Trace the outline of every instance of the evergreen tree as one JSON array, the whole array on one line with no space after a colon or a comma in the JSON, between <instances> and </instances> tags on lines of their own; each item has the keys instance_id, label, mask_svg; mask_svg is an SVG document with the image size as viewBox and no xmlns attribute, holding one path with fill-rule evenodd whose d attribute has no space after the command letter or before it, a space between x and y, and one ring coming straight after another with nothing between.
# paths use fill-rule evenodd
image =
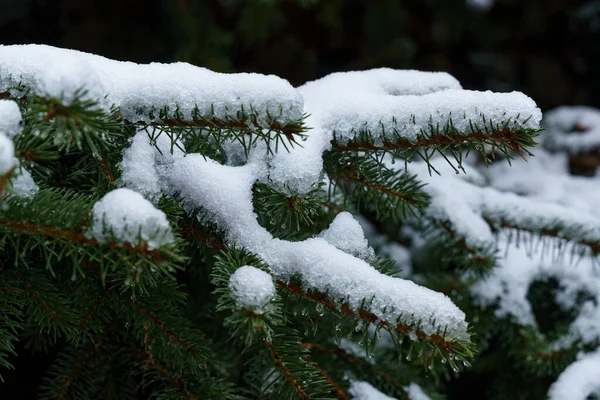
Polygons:
<instances>
[{"instance_id":1,"label":"evergreen tree","mask_svg":"<svg viewBox=\"0 0 600 400\"><path fill-rule=\"evenodd\" d=\"M598 301L593 260L600 247L600 221L592 210L580 211L578 199L553 198L537 180L552 168L551 155L530 164L545 173L503 167L531 155L542 114L533 101L521 93L468 92L449 74L383 69L333 74L296 89L279 77L254 74L220 74L184 63L137 65L64 49L33 45L0 47L0 283L0 364L4 376L23 353L45 352L53 360L36 395L44 399L267 399L435 399L488 378L487 397L584 399L595 391L597 378L577 372L598 364L594 346L600 336L595 317ZM575 185L565 172L557 178L565 188ZM549 150L561 140L543 141ZM568 255L584 264L571 266Z\"/></svg>"}]
</instances>

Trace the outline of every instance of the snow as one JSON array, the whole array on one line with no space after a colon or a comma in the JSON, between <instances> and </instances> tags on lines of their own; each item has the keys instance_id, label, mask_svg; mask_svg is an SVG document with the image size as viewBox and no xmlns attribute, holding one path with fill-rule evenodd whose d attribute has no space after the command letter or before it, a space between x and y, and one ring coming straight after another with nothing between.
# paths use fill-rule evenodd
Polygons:
<instances>
[{"instance_id":1,"label":"snow","mask_svg":"<svg viewBox=\"0 0 600 400\"><path fill-rule=\"evenodd\" d=\"M540 142L546 148L553 151L565 151L572 154L583 153L597 151L600 146L600 110L591 107L581 106L561 106L545 113L543 123L545 129L540 136ZM583 130L578 132L574 130Z\"/></svg>"},{"instance_id":2,"label":"snow","mask_svg":"<svg viewBox=\"0 0 600 400\"><path fill-rule=\"evenodd\" d=\"M165 166L184 156L182 149L184 147L179 143L173 146L170 138L165 134L150 137L145 129L140 129L131 140L131 146L124 151L122 160L120 166L122 173L118 184L138 192L151 200L156 201L160 199L160 195L163 191L161 184L161 172Z\"/></svg>"},{"instance_id":3,"label":"snow","mask_svg":"<svg viewBox=\"0 0 600 400\"><path fill-rule=\"evenodd\" d=\"M14 145L11 139L4 135L0 133L0 177L6 174L14 168L16 164L15 154L14 150Z\"/></svg>"},{"instance_id":4,"label":"snow","mask_svg":"<svg viewBox=\"0 0 600 400\"><path fill-rule=\"evenodd\" d=\"M286 281L299 274L305 287L326 293L340 303L347 302L351 309L356 310L361 307L364 299L373 299L367 306L382 320L395 325L398 320L406 324L422 323L421 328L425 334L435 334L441 328L447 327L446 336L453 338L468 338L464 313L453 304L447 296L419 286L412 282L383 275L364 261L335 247L322 238L317 237L298 242L292 242L273 238L271 234L259 224L253 210L251 189L254 182L267 173L265 167L257 161L238 167L221 165L215 161L198 154L188 154L185 158L175 161L167 176L169 185L184 205L192 209L202 207L203 213L225 230L227 240L260 256L276 279Z\"/></svg>"},{"instance_id":5,"label":"snow","mask_svg":"<svg viewBox=\"0 0 600 400\"><path fill-rule=\"evenodd\" d=\"M324 151L330 150L332 135L330 131L316 127L306 132L305 140L301 142L288 152L282 149L273 156L269 161L269 183L279 188L284 184L293 191L300 193L306 193L313 189L316 182L319 182L323 172L323 162L322 155ZM313 117L309 117L306 122L308 125L312 126Z\"/></svg>"},{"instance_id":6,"label":"snow","mask_svg":"<svg viewBox=\"0 0 600 400\"><path fill-rule=\"evenodd\" d=\"M7 174L10 171L17 165L17 160L15 157L15 149L12 139L20 130L20 123L22 119L20 111L17 104L11 100L0 100L0 176Z\"/></svg>"},{"instance_id":7,"label":"snow","mask_svg":"<svg viewBox=\"0 0 600 400\"><path fill-rule=\"evenodd\" d=\"M352 254L359 258L364 259L368 261L374 257L374 251L368 244L361 226L357 220L353 218L352 214L345 212L340 212L335 218L328 229L321 232L319 236L335 247L347 253Z\"/></svg>"},{"instance_id":8,"label":"snow","mask_svg":"<svg viewBox=\"0 0 600 400\"><path fill-rule=\"evenodd\" d=\"M600 181L596 178L569 175L568 159L565 153L551 154L538 147L535 151L535 157L530 158L526 161L519 159L514 160L512 167L504 163L496 163L492 165L484 172L488 179L489 185L501 191L511 191L535 200L563 205L587 214L600 218L600 208L596 207L600 195Z\"/></svg>"},{"instance_id":9,"label":"snow","mask_svg":"<svg viewBox=\"0 0 600 400\"><path fill-rule=\"evenodd\" d=\"M585 400L592 394L600 395L600 349L592 353L581 355L577 361L567 367L559 376L556 382L552 384L547 395L549 400Z\"/></svg>"},{"instance_id":10,"label":"snow","mask_svg":"<svg viewBox=\"0 0 600 400\"><path fill-rule=\"evenodd\" d=\"M16 169L16 174L10 181L9 186L9 190L11 194L22 197L27 198L33 197L39 190L38 186L33 179L29 171L22 167L20 169Z\"/></svg>"},{"instance_id":11,"label":"snow","mask_svg":"<svg viewBox=\"0 0 600 400\"><path fill-rule=\"evenodd\" d=\"M408 171L416 175L419 180L428 184L422 189L431 196L431 204L425 211L426 216L438 221L448 221L456 233L466 239L467 245L474 248L487 247L495 244L495 237L485 219L486 218L497 224L501 222L533 231L557 228L556 237L575 237L593 242L600 241L600 218L588 213L547 201L538 201L512 193L502 192L490 187L481 187L468 181L466 176L477 172L472 169L467 169L467 174L455 174L450 171L450 167L442 158L431 160L441 175L434 174L430 175L428 165L422 161L409 164ZM389 163L389 167L401 168L403 167Z\"/></svg>"},{"instance_id":12,"label":"snow","mask_svg":"<svg viewBox=\"0 0 600 400\"><path fill-rule=\"evenodd\" d=\"M108 193L93 206L93 221L89 235L102 243L109 241L116 240L136 245L143 243L151 250L172 244L175 240L169 224L164 212L157 209L139 193L127 188L119 188Z\"/></svg>"},{"instance_id":13,"label":"snow","mask_svg":"<svg viewBox=\"0 0 600 400\"><path fill-rule=\"evenodd\" d=\"M238 112L254 110L258 115L257 122L262 125L269 121L269 115L282 123L300 120L303 112L302 99L294 88L286 81L276 76L251 73L229 74L218 73L182 62L167 64L156 63L144 64L116 61L88 53L42 45L14 45L0 47L0 92L14 87L20 81L39 95L62 99L65 104L69 104L75 99L77 91L84 87L88 92L87 96L100 101L102 107L106 108L112 104L118 105L126 119L148 121L148 112L168 106L173 112L177 106L185 118L191 119L196 106L201 117L224 119L236 116Z\"/></svg>"},{"instance_id":14,"label":"snow","mask_svg":"<svg viewBox=\"0 0 600 400\"><path fill-rule=\"evenodd\" d=\"M20 124L22 120L22 117L17 103L11 100L0 100L0 134L4 134L10 138L13 138L16 134L20 132Z\"/></svg>"},{"instance_id":15,"label":"snow","mask_svg":"<svg viewBox=\"0 0 600 400\"><path fill-rule=\"evenodd\" d=\"M266 272L252 266L242 266L235 271L231 276L229 282L229 286L232 298L234 299L238 307L243 308L250 309L258 314L262 314L268 304L274 297L276 292L271 276Z\"/></svg>"},{"instance_id":16,"label":"snow","mask_svg":"<svg viewBox=\"0 0 600 400\"><path fill-rule=\"evenodd\" d=\"M472 294L482 306L495 306L496 317L510 317L523 326L537 326L527 295L530 286L534 281L555 278L559 283L559 290L555 299L561 308L566 309L575 308L575 320L570 326L568 335L562 343L555 343L559 348L580 339L585 343L596 343L600 338L600 271L592 258L587 257L579 260L575 266L568 256L572 250L571 245L563 246L560 250L566 257L556 257L556 244L517 246L508 242L505 234L499 240L499 248L503 249L502 255L492 273L472 286ZM578 297L582 292L590 295L593 301L586 301L580 308L576 307Z\"/></svg>"},{"instance_id":17,"label":"snow","mask_svg":"<svg viewBox=\"0 0 600 400\"><path fill-rule=\"evenodd\" d=\"M370 131L375 137L375 143L379 144L386 138L393 138L394 133L412 141L416 140L418 135L438 127L443 128L451 124L462 134L472 133L474 125L477 130L499 126L511 128L538 128L542 113L533 100L519 92L497 93L462 90L458 82L448 74L384 69L373 70L336 73L306 84L299 88L305 102L305 111L314 116L315 124L332 132L341 143L352 139L362 131Z\"/></svg>"},{"instance_id":18,"label":"snow","mask_svg":"<svg viewBox=\"0 0 600 400\"><path fill-rule=\"evenodd\" d=\"M407 391L408 396L410 400L431 400L430 397L425 394L422 389L419 385L415 383L412 383L404 389Z\"/></svg>"},{"instance_id":19,"label":"snow","mask_svg":"<svg viewBox=\"0 0 600 400\"><path fill-rule=\"evenodd\" d=\"M395 400L395 399L382 393L367 382L357 381L353 381L350 386L349 391L352 400Z\"/></svg>"}]
</instances>

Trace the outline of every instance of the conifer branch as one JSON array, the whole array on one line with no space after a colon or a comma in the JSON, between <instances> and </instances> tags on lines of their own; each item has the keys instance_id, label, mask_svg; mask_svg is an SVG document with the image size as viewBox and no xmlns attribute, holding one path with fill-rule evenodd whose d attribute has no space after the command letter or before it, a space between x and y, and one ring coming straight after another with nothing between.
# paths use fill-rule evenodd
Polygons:
<instances>
[{"instance_id":1,"label":"conifer branch","mask_svg":"<svg viewBox=\"0 0 600 400\"><path fill-rule=\"evenodd\" d=\"M155 264L160 265L161 261L164 257L163 252L158 249L150 250L147 244L143 243L136 245L126 242L121 243L113 241L108 241L104 243L100 243L94 238L86 237L84 233L70 230L60 230L54 227L38 225L30 222L13 220L0 219L0 225L17 232L46 237L65 241L72 245L105 246L111 249L125 250L136 254L140 254L151 258Z\"/></svg>"},{"instance_id":2,"label":"conifer branch","mask_svg":"<svg viewBox=\"0 0 600 400\"><path fill-rule=\"evenodd\" d=\"M309 351L315 350L319 352L331 354L345 360L348 365L353 366L359 364L373 371L378 376L382 377L386 382L395 387L398 392L406 394L406 391L401 383L397 381L394 377L384 370L380 369L360 358L354 356L339 348L333 348L314 342L306 342L301 345Z\"/></svg>"},{"instance_id":3,"label":"conifer branch","mask_svg":"<svg viewBox=\"0 0 600 400\"><path fill-rule=\"evenodd\" d=\"M112 324L110 324L96 334L93 341L89 344L88 349L84 355L75 362L71 371L64 379L58 393L57 399L61 400L65 399L70 389L81 373L102 345L107 334L113 329Z\"/></svg>"},{"instance_id":4,"label":"conifer branch","mask_svg":"<svg viewBox=\"0 0 600 400\"><path fill-rule=\"evenodd\" d=\"M265 342L268 347L270 352L276 363L284 375L286 380L292 385L297 392L301 399L306 400L310 400L313 398L306 393L304 389L300 384L294 377L291 372L287 367L286 364L278 353L277 350L271 340L265 338Z\"/></svg>"},{"instance_id":5,"label":"conifer branch","mask_svg":"<svg viewBox=\"0 0 600 400\"><path fill-rule=\"evenodd\" d=\"M310 356L304 357L318 372L332 387L332 393L336 395L339 400L350 400L350 397L343 390L314 360ZM307 348L303 342L302 347L303 347L310 351L310 348Z\"/></svg>"},{"instance_id":6,"label":"conifer branch","mask_svg":"<svg viewBox=\"0 0 600 400\"><path fill-rule=\"evenodd\" d=\"M400 170L392 169L387 167L381 154L375 153L369 153L362 155L332 151L326 154L324 158L325 169L331 180L331 183L341 187L346 195L367 209L374 212L379 220L390 218L395 221L405 221L410 215L417 216L417 210L427 206L429 202L429 196L422 189L423 185L416 180L414 176Z\"/></svg>"},{"instance_id":7,"label":"conifer branch","mask_svg":"<svg viewBox=\"0 0 600 400\"><path fill-rule=\"evenodd\" d=\"M442 335L436 334L429 335L420 330L416 326L411 326L398 322L395 326L388 322L380 319L376 314L364 309L360 309L355 311L350 308L348 304L343 304L338 308L335 302L330 299L324 294L310 289L304 290L299 284L295 283L280 281L276 281L279 287L297 296L305 298L319 303L328 309L335 311L340 311L345 315L360 319L367 324L375 324L384 328L397 331L403 335L407 335L412 332L416 335L418 339L428 342L440 350L446 355L450 355L454 353L458 350L457 346L461 347L465 346L459 344L454 340L445 339Z\"/></svg>"},{"instance_id":8,"label":"conifer branch","mask_svg":"<svg viewBox=\"0 0 600 400\"><path fill-rule=\"evenodd\" d=\"M132 305L146 317L166 335L173 341L190 353L195 353L196 349L192 346L188 345L185 341L167 327L157 316L153 314L144 307L136 300L132 299L131 301ZM146 324L144 327L146 328Z\"/></svg>"},{"instance_id":9,"label":"conifer branch","mask_svg":"<svg viewBox=\"0 0 600 400\"><path fill-rule=\"evenodd\" d=\"M521 221L509 220L501 216L491 215L484 215L483 218L485 222L489 225L492 231L496 231L500 228L505 229L512 229L518 232L526 232L535 235L550 237L588 247L594 256L600 254L600 241L580 238L575 232L571 231L570 227L560 222L546 224L546 226L550 226L554 225L554 227L545 227L537 228L519 222L527 222L525 221Z\"/></svg>"}]
</instances>

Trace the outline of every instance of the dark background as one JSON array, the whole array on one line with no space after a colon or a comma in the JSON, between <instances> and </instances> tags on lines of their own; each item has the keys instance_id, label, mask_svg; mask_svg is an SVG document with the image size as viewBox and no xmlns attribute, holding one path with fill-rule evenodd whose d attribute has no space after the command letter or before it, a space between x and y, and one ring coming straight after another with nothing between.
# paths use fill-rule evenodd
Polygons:
<instances>
[{"instance_id":1,"label":"dark background","mask_svg":"<svg viewBox=\"0 0 600 400\"><path fill-rule=\"evenodd\" d=\"M520 90L529 95L545 110L560 105L583 104L600 107L600 0L496 0L490 8L476 8L461 0L201 0L0 0L0 44L41 43L87 51L115 59L142 62L185 61L221 72L250 72L273 73L285 78L295 85L324 76L329 72L384 67L447 71L459 79L465 88L500 91ZM0 398L34 399L36 390L52 356L29 355L21 342L18 352L24 355L11 359L17 371L4 371L5 384L0 383ZM478 379L482 388L475 388L471 379L468 392L483 393L489 379ZM460 399L465 393L459 381L451 389Z\"/></svg>"},{"instance_id":2,"label":"dark background","mask_svg":"<svg viewBox=\"0 0 600 400\"><path fill-rule=\"evenodd\" d=\"M186 61L222 72L251 71L276 74L297 85L335 71L381 67L448 71L460 80L465 88L501 91L520 90L529 95L544 109L564 104L582 104L600 106L600 1L552 0L496 0L489 10L470 6L463 0L412 0L402 1L380 0L55 0L0 0L0 44L43 43L101 54L110 58L140 62Z\"/></svg>"}]
</instances>

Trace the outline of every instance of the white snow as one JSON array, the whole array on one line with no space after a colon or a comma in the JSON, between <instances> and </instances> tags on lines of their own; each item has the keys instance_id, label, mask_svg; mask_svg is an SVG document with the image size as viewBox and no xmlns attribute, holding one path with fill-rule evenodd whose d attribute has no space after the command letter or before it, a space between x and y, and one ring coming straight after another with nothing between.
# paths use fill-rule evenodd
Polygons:
<instances>
[{"instance_id":1,"label":"white snow","mask_svg":"<svg viewBox=\"0 0 600 400\"><path fill-rule=\"evenodd\" d=\"M182 149L183 145L176 141L174 146L169 137L164 133L157 136L153 136L153 141L146 131L141 128L132 139L131 146L124 151L122 160L120 166L122 173L119 181L119 185L131 189L140 193L152 201L157 201L163 191L162 185L161 173L165 168L166 165L172 164L174 160L182 158L184 154Z\"/></svg>"},{"instance_id":2,"label":"white snow","mask_svg":"<svg viewBox=\"0 0 600 400\"><path fill-rule=\"evenodd\" d=\"M16 163L14 145L11 139L4 135L0 133L0 177L6 174L15 167Z\"/></svg>"},{"instance_id":3,"label":"white snow","mask_svg":"<svg viewBox=\"0 0 600 400\"><path fill-rule=\"evenodd\" d=\"M13 194L18 196L27 198L32 197L40 190L38 186L33 179L29 171L22 167L16 169L16 173L14 177L10 180L9 187L9 191Z\"/></svg>"},{"instance_id":4,"label":"white snow","mask_svg":"<svg viewBox=\"0 0 600 400\"><path fill-rule=\"evenodd\" d=\"M15 149L12 139L20 130L20 123L22 119L20 111L17 104L11 100L0 100L0 176L4 175L14 168L18 162L15 156Z\"/></svg>"},{"instance_id":5,"label":"white snow","mask_svg":"<svg viewBox=\"0 0 600 400\"><path fill-rule=\"evenodd\" d=\"M410 400L431 400L430 397L425 394L422 389L419 385L415 383L412 383L404 389L407 391L408 396Z\"/></svg>"},{"instance_id":6,"label":"white snow","mask_svg":"<svg viewBox=\"0 0 600 400\"><path fill-rule=\"evenodd\" d=\"M600 209L597 205L600 197L600 179L569 175L568 159L565 153L557 153L551 154L538 147L535 151L535 157L531 157L526 161L519 159L512 161L512 167L504 163L495 163L482 172L488 177L489 185L501 191L511 191L531 199L563 205L587 214L600 218Z\"/></svg>"},{"instance_id":7,"label":"white snow","mask_svg":"<svg viewBox=\"0 0 600 400\"><path fill-rule=\"evenodd\" d=\"M367 382L357 381L353 381L350 386L349 391L352 400L397 400L382 393Z\"/></svg>"},{"instance_id":8,"label":"white snow","mask_svg":"<svg viewBox=\"0 0 600 400\"><path fill-rule=\"evenodd\" d=\"M374 257L374 251L368 244L361 226L357 220L349 212L340 212L335 218L328 228L320 233L319 236L335 247L347 253L354 255L359 258L364 259L368 261Z\"/></svg>"},{"instance_id":9,"label":"white snow","mask_svg":"<svg viewBox=\"0 0 600 400\"><path fill-rule=\"evenodd\" d=\"M276 291L271 276L266 272L252 266L242 266L235 271L230 277L229 284L231 295L238 307L249 309L259 314L263 313L269 302L274 298Z\"/></svg>"},{"instance_id":10,"label":"white snow","mask_svg":"<svg viewBox=\"0 0 600 400\"><path fill-rule=\"evenodd\" d=\"M220 119L235 116L237 112L255 110L258 114L258 124L266 124L269 114L282 124L302 118L302 99L294 88L286 81L276 76L251 73L229 74L218 73L182 62L167 64L154 63L140 64L112 60L92 54L42 45L0 46L0 91L8 90L20 81L39 95L60 98L66 105L72 102L78 89L85 88L90 98L101 100L107 95L106 101L101 101L103 108L113 104L118 105L125 117L130 120L148 120L148 112L168 106L172 112L177 106L185 118L191 118L193 109L197 106L200 116Z\"/></svg>"},{"instance_id":11,"label":"white snow","mask_svg":"<svg viewBox=\"0 0 600 400\"><path fill-rule=\"evenodd\" d=\"M268 265L275 278L286 281L296 275L301 275L304 286L326 293L339 302L347 301L352 309L357 310L365 299L373 299L370 308L381 320L394 324L399 320L406 324L422 323L421 329L427 334L434 334L441 328L447 327L447 337L467 338L465 315L444 295L401 279L382 275L366 262L337 248L321 238L313 238L298 242L291 242L273 238L270 233L259 224L253 210L251 189L254 182L266 173L264 166L257 162L238 167L226 166L197 154L190 154L174 163L168 176L170 185L187 207L194 208L201 206L208 216L227 232L227 240L260 256Z\"/></svg>"},{"instance_id":12,"label":"white snow","mask_svg":"<svg viewBox=\"0 0 600 400\"><path fill-rule=\"evenodd\" d=\"M93 222L91 228L90 235L97 240L102 243L112 240L117 240L135 245L142 243L147 244L149 251L170 244L174 242L174 235L164 212L157 209L139 193L127 188L119 188L108 193L93 206Z\"/></svg>"},{"instance_id":13,"label":"white snow","mask_svg":"<svg viewBox=\"0 0 600 400\"><path fill-rule=\"evenodd\" d=\"M506 122L508 128L537 128L541 119L541 112L533 100L519 92L503 93L482 92L463 90L455 79L448 74L384 69L336 73L306 84L299 88L305 102L305 111L314 116L317 126L333 131L338 141L343 143L355 137L360 131L369 130L374 134L377 144L396 133L409 140L415 140L423 131L430 132L431 128L443 128L450 123L461 133L467 134L473 131L472 126L479 130L490 127L490 123L495 127Z\"/></svg>"},{"instance_id":14,"label":"white snow","mask_svg":"<svg viewBox=\"0 0 600 400\"><path fill-rule=\"evenodd\" d=\"M4 134L10 138L13 138L16 134L20 132L20 124L22 120L22 117L17 103L11 100L0 100L0 134Z\"/></svg>"},{"instance_id":15,"label":"white snow","mask_svg":"<svg viewBox=\"0 0 600 400\"><path fill-rule=\"evenodd\" d=\"M536 280L555 278L559 283L559 291L555 299L563 309L575 308L576 317L570 328L568 338L555 346L563 347L580 338L584 343L596 343L600 338L600 271L590 257L583 257L576 265L570 260L571 246L563 246L560 251L565 257L557 257L556 243L544 245L529 244L518 247L514 244L508 244L505 234L499 240L499 248L503 250L501 257L492 274L472 285L472 293L482 305L496 307L495 313L498 318L509 316L522 326L537 326L527 295L530 285ZM583 292L591 296L594 301L587 301L578 310L576 306L578 295Z\"/></svg>"},{"instance_id":16,"label":"white snow","mask_svg":"<svg viewBox=\"0 0 600 400\"><path fill-rule=\"evenodd\" d=\"M546 130L542 132L539 138L542 145L549 150L558 151L565 151L572 154L590 152L598 149L600 145L600 110L591 107L581 106L561 106L545 113L543 121L543 125ZM584 131L574 131L576 127Z\"/></svg>"},{"instance_id":17,"label":"white snow","mask_svg":"<svg viewBox=\"0 0 600 400\"><path fill-rule=\"evenodd\" d=\"M595 352L581 355L577 361L567 367L559 376L557 380L551 386L548 393L548 400L586 400L590 394L600 395L600 350L596 350Z\"/></svg>"},{"instance_id":18,"label":"white snow","mask_svg":"<svg viewBox=\"0 0 600 400\"><path fill-rule=\"evenodd\" d=\"M466 239L468 245L472 247L487 247L495 243L495 238L484 218L488 218L495 223L501 222L535 231L557 228L557 236L566 237L572 236L593 242L600 241L600 218L588 213L547 201L534 200L511 193L501 192L491 187L481 187L469 182L465 177L477 171L467 168L467 174L455 174L449 171L451 167L442 159L437 158L432 161L441 175L434 174L430 175L427 165L423 162L412 162L408 168L409 172L416 174L418 179L428 184L422 189L431 196L431 205L424 211L428 217L438 221L449 221L455 232ZM389 167L402 168L398 163L394 165L390 163ZM562 224L566 227L558 229Z\"/></svg>"},{"instance_id":19,"label":"white snow","mask_svg":"<svg viewBox=\"0 0 600 400\"><path fill-rule=\"evenodd\" d=\"M274 185L280 188L283 184L287 185L290 189L299 193L306 193L313 188L316 183L320 181L323 173L323 165L322 152L330 150L332 135L330 131L316 127L306 132L306 140L299 142L300 146L296 145L288 152L280 145L280 149L269 161L269 183ZM306 122L308 126L312 126L313 117L309 117Z\"/></svg>"}]
</instances>

